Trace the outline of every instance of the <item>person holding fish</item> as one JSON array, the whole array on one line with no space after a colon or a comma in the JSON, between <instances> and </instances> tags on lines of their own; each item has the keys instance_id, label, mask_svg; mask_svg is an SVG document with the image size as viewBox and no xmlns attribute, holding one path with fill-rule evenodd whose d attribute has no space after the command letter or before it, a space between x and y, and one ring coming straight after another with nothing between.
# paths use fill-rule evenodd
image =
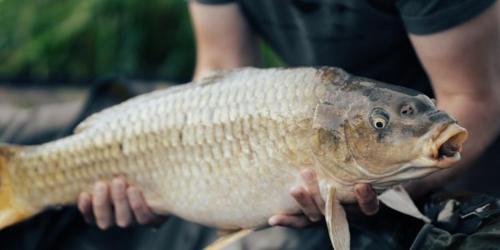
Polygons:
<instances>
[{"instance_id":1,"label":"person holding fish","mask_svg":"<svg viewBox=\"0 0 500 250\"><path fill-rule=\"evenodd\" d=\"M412 196L417 198L445 185L464 171L497 137L500 131L500 6L499 1L446 1L442 0L389 2L376 0L368 1L305 0L277 1L198 0L189 2L196 37L197 57L195 79L205 78L220 70L259 65L258 39L262 38L278 53L287 65L294 66L328 65L342 68L353 74L416 89L436 97L437 107L449 113L468 129L471 136L463 151L463 160L454 167L408 184L406 188ZM123 228L134 223L147 224L160 219L147 204L141 190L137 187L128 185L126 180L116 179L110 183L98 182L92 192L81 192L78 202L78 207L86 219L96 223L102 230L117 225ZM316 173L310 169L304 169L301 175L303 184L291 188L290 193L302 211L297 214L276 214L268 219L268 224L275 226L305 227L321 220L328 202L322 199ZM362 213L373 216L379 209L376 191L367 184L359 183L353 187L356 200ZM452 155L457 151L452 149L439 147L437 154ZM412 107L400 107L402 111L411 113ZM431 101L426 99L424 107L432 107ZM381 115L373 119L382 119L381 126L386 122ZM360 79L359 88L365 87ZM376 102L382 97L373 97Z\"/></svg>"},{"instance_id":2,"label":"person holding fish","mask_svg":"<svg viewBox=\"0 0 500 250\"><path fill-rule=\"evenodd\" d=\"M294 66L313 65L331 65L341 67L352 73L387 82L401 84L436 97L438 107L450 113L468 129L472 135L464 150L464 159L454 168L411 183L406 186L412 196L419 197L442 186L461 173L487 148L498 135L500 124L500 52L500 36L499 31L500 9L498 1L397 1L312 1L296 0L283 2L275 1L198 0L189 3L196 35L197 57L195 79L200 79L216 71L247 66L259 65L258 39L263 39L274 49L287 65ZM125 182L116 179L109 187L104 183L97 184L93 195L84 192L80 197L79 206L86 219L95 219L98 226L104 228L114 225L126 226L134 222L145 223L155 220L156 216L148 208L138 189L134 187L125 188ZM280 214L269 218L269 224L296 227L304 227L321 219L324 202L320 197L315 172L307 168L303 173L304 186L296 186L290 192L302 209L302 214ZM375 214L379 207L376 194L368 184L357 184L355 191L360 210L367 215ZM124 202L127 196L129 203Z\"/></svg>"}]
</instances>

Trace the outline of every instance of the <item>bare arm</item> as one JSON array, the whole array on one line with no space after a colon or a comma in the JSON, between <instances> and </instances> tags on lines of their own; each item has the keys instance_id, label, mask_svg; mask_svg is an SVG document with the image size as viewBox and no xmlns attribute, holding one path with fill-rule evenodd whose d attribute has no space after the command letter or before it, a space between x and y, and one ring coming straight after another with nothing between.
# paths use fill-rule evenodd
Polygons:
<instances>
[{"instance_id":1,"label":"bare arm","mask_svg":"<svg viewBox=\"0 0 500 250\"><path fill-rule=\"evenodd\" d=\"M246 66L257 66L259 63L258 45L256 36L243 16L236 3L212 6L197 3L192 1L189 5L192 21L196 39L196 62L194 80L211 74L214 70L228 69Z\"/></svg>"},{"instance_id":2,"label":"bare arm","mask_svg":"<svg viewBox=\"0 0 500 250\"><path fill-rule=\"evenodd\" d=\"M464 146L463 159L455 167L443 172L439 172L409 186L411 192L417 196L446 183L465 169L481 154L500 132L500 5L498 1L497 3L479 16L459 26L443 32L422 36L410 35L411 40L422 63L431 80L439 108L452 114L470 133L469 139Z\"/></svg>"}]
</instances>

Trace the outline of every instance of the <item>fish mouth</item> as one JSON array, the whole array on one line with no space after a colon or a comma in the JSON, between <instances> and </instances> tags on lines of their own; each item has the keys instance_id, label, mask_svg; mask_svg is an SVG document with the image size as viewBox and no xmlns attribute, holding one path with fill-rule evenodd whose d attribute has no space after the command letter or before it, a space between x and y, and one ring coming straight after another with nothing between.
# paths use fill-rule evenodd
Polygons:
<instances>
[{"instance_id":1,"label":"fish mouth","mask_svg":"<svg viewBox=\"0 0 500 250\"><path fill-rule=\"evenodd\" d=\"M460 153L462 149L464 143L468 137L468 133L466 129L462 127L455 123L451 123L440 127L431 139L431 144L429 151L429 158L435 161L435 165L439 167L446 167L459 160L461 157Z\"/></svg>"}]
</instances>

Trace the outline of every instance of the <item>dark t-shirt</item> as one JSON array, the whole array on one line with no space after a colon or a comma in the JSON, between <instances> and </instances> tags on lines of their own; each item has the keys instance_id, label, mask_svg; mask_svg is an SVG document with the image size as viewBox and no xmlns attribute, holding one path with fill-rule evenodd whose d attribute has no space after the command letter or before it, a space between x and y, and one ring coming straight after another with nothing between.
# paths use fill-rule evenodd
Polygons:
<instances>
[{"instance_id":1,"label":"dark t-shirt","mask_svg":"<svg viewBox=\"0 0 500 250\"><path fill-rule=\"evenodd\" d=\"M198 0L198 2L210 4L238 3L252 26L270 45L289 66L307 66L327 65L340 67L354 74L416 89L432 95L428 79L419 62L408 37L408 33L424 35L439 32L460 24L478 15L495 2L494 0L340 0Z\"/></svg>"}]
</instances>

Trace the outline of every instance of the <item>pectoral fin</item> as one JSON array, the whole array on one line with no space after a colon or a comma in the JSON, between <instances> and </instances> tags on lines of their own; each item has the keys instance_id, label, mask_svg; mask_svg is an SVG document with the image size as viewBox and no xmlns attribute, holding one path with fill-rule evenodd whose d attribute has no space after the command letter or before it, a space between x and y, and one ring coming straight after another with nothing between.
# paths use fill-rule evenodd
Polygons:
<instances>
[{"instance_id":1,"label":"pectoral fin","mask_svg":"<svg viewBox=\"0 0 500 250\"><path fill-rule=\"evenodd\" d=\"M335 250L346 250L350 249L350 235L349 230L348 223L345 212L342 206L336 197L336 188L330 187L326 203L325 217L328 228L330 240Z\"/></svg>"},{"instance_id":2,"label":"pectoral fin","mask_svg":"<svg viewBox=\"0 0 500 250\"><path fill-rule=\"evenodd\" d=\"M389 207L395 210L400 212L422 220L426 223L430 223L430 219L421 213L416 206L409 195L404 188L400 185L385 191L380 195L378 197L379 200Z\"/></svg>"},{"instance_id":3,"label":"pectoral fin","mask_svg":"<svg viewBox=\"0 0 500 250\"><path fill-rule=\"evenodd\" d=\"M255 231L255 229L242 229L240 230L231 232L225 231L219 233L223 235L224 236L222 236L212 243L204 248L204 250L221 250L238 240Z\"/></svg>"}]
</instances>

